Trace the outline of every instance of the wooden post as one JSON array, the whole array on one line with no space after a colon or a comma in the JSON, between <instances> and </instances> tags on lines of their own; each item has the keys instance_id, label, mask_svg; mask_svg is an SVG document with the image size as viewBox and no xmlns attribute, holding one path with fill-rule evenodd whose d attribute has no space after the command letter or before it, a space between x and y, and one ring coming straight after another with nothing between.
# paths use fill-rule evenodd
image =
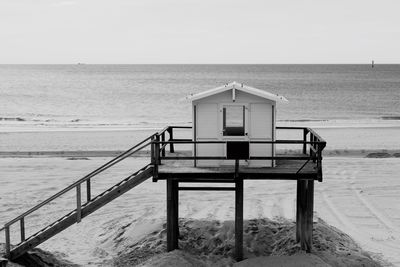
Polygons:
<instances>
[{"instance_id":1,"label":"wooden post","mask_svg":"<svg viewBox=\"0 0 400 267\"><path fill-rule=\"evenodd\" d=\"M77 222L78 224L81 220L81 184L78 184L76 187L77 199L76 197L77 205Z\"/></svg>"},{"instance_id":2,"label":"wooden post","mask_svg":"<svg viewBox=\"0 0 400 267\"><path fill-rule=\"evenodd\" d=\"M243 260L243 178L236 174L235 180L235 256L237 261L239 261ZM238 160L236 160L236 164L234 165L238 165Z\"/></svg>"},{"instance_id":3,"label":"wooden post","mask_svg":"<svg viewBox=\"0 0 400 267\"><path fill-rule=\"evenodd\" d=\"M301 249L311 253L312 243L313 219L313 213L314 191L314 180L298 180L297 197L296 228L296 240L300 241Z\"/></svg>"},{"instance_id":4,"label":"wooden post","mask_svg":"<svg viewBox=\"0 0 400 267\"><path fill-rule=\"evenodd\" d=\"M91 179L89 179L86 181L86 185L87 189L86 187L87 198L87 202L90 202L91 200Z\"/></svg>"},{"instance_id":5,"label":"wooden post","mask_svg":"<svg viewBox=\"0 0 400 267\"><path fill-rule=\"evenodd\" d=\"M179 208L179 183L178 181L174 181L174 199L173 199L175 207L175 214L174 219L175 217L175 221L174 242L175 240L174 245L175 249L179 249Z\"/></svg>"},{"instance_id":6,"label":"wooden post","mask_svg":"<svg viewBox=\"0 0 400 267\"><path fill-rule=\"evenodd\" d=\"M179 231L178 220L178 207L179 209L178 200L178 182L171 179L167 179L167 251L171 251L179 248L178 243L178 235Z\"/></svg>"},{"instance_id":7,"label":"wooden post","mask_svg":"<svg viewBox=\"0 0 400 267\"><path fill-rule=\"evenodd\" d=\"M20 230L21 238L21 242L25 241L25 227L24 218L23 216L20 220Z\"/></svg>"},{"instance_id":8,"label":"wooden post","mask_svg":"<svg viewBox=\"0 0 400 267\"><path fill-rule=\"evenodd\" d=\"M306 142L307 140L308 129L303 129L303 141ZM303 154L306 154L307 150L307 145L305 142L303 145Z\"/></svg>"},{"instance_id":9,"label":"wooden post","mask_svg":"<svg viewBox=\"0 0 400 267\"><path fill-rule=\"evenodd\" d=\"M167 130L169 134L169 141L173 141L173 128L171 127L169 128L167 129L169 130ZM170 143L170 152L173 153L174 153L174 147L173 143Z\"/></svg>"},{"instance_id":10,"label":"wooden post","mask_svg":"<svg viewBox=\"0 0 400 267\"><path fill-rule=\"evenodd\" d=\"M151 164L154 165L156 164L155 159L155 147L154 140L155 142L155 137L154 134L151 138L151 147L150 145L151 152L150 150L151 158Z\"/></svg>"},{"instance_id":11,"label":"wooden post","mask_svg":"<svg viewBox=\"0 0 400 267\"><path fill-rule=\"evenodd\" d=\"M155 160L157 164L161 164L160 151L160 145L159 140L160 142L160 136L157 134L155 137L155 142L156 140L155 147Z\"/></svg>"},{"instance_id":12,"label":"wooden post","mask_svg":"<svg viewBox=\"0 0 400 267\"><path fill-rule=\"evenodd\" d=\"M301 236L301 217L300 213L301 207L301 202L302 180L297 180L297 185L296 204L296 242L300 242Z\"/></svg>"},{"instance_id":13,"label":"wooden post","mask_svg":"<svg viewBox=\"0 0 400 267\"><path fill-rule=\"evenodd\" d=\"M196 122L197 118L196 120L197 113L196 109L196 105L194 105L193 108L193 141L196 142L197 141L197 137L196 132L197 131L196 126L197 125ZM197 159L196 161L197 153L197 145L195 142L193 148L194 160L194 167L197 167Z\"/></svg>"},{"instance_id":14,"label":"wooden post","mask_svg":"<svg viewBox=\"0 0 400 267\"><path fill-rule=\"evenodd\" d=\"M5 226L5 243L6 257L9 258L10 254L10 248L11 250L10 245L11 247L10 242L10 231L9 226Z\"/></svg>"},{"instance_id":15,"label":"wooden post","mask_svg":"<svg viewBox=\"0 0 400 267\"><path fill-rule=\"evenodd\" d=\"M317 152L314 152L313 162L315 163L316 162ZM313 136L313 142L316 142L317 140L317 138L314 134ZM317 144L313 143L315 144L313 145L315 150L319 149L318 148Z\"/></svg>"},{"instance_id":16,"label":"wooden post","mask_svg":"<svg viewBox=\"0 0 400 267\"><path fill-rule=\"evenodd\" d=\"M306 227L304 231L305 231L305 249L307 253L310 253L312 248L313 223L313 214L314 194L314 180L307 180L306 184L307 188L306 193L306 205L307 203L306 210L306 216L305 220L306 222L305 227Z\"/></svg>"},{"instance_id":17,"label":"wooden post","mask_svg":"<svg viewBox=\"0 0 400 267\"><path fill-rule=\"evenodd\" d=\"M165 132L163 132L161 136L161 141L164 142L165 142ZM162 157L165 157L166 156L165 147L163 148L165 149L162 149L161 154L162 152ZM162 148L164 146L164 144L163 142L161 145Z\"/></svg>"},{"instance_id":18,"label":"wooden post","mask_svg":"<svg viewBox=\"0 0 400 267\"><path fill-rule=\"evenodd\" d=\"M158 164L156 156L156 145L154 141L156 140L156 138L154 134L151 139L151 163L153 166L153 182L157 182L158 178Z\"/></svg>"},{"instance_id":19,"label":"wooden post","mask_svg":"<svg viewBox=\"0 0 400 267\"><path fill-rule=\"evenodd\" d=\"M8 260L6 258L0 257L0 267L6 267L7 266Z\"/></svg>"}]
</instances>

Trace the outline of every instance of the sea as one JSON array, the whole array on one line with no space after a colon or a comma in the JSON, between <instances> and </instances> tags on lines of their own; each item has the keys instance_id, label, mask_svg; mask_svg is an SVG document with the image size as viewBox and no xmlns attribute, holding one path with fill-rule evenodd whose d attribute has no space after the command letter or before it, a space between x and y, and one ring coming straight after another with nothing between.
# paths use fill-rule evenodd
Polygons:
<instances>
[{"instance_id":1,"label":"sea","mask_svg":"<svg viewBox=\"0 0 400 267\"><path fill-rule=\"evenodd\" d=\"M400 65L376 65L373 69L371 65L104 65L76 64L74 65L0 65L0 127L4 130L45 129L104 128L110 127L136 129L159 128L169 124L188 125L191 121L191 105L187 96L234 81L284 96L290 101L286 104L279 104L277 117L278 123L293 122L322 122L351 125L392 124L398 124L400 120Z\"/></svg>"}]
</instances>

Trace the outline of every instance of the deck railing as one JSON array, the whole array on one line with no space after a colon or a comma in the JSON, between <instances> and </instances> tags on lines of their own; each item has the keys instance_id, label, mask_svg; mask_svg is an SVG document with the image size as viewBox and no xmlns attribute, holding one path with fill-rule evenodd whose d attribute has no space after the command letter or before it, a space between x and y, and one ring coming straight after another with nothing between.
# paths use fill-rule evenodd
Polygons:
<instances>
[{"instance_id":1,"label":"deck railing","mask_svg":"<svg viewBox=\"0 0 400 267\"><path fill-rule=\"evenodd\" d=\"M250 156L248 160L305 160L304 164L299 168L298 172L300 172L310 160L316 163L318 179L322 182L322 152L326 145L326 141L317 134L313 129L305 127L276 127L277 131L282 130L299 131L302 135L301 139L280 140L280 139L272 141L249 141L250 144L295 145L301 145L301 155L283 155L261 156ZM191 139L178 139L174 138L174 129L191 129L191 126L169 126L153 136L152 143L152 162L154 165L154 174L153 179L157 180L158 165L164 160L192 160L195 162L198 160L225 160L228 158L221 156L197 156L196 150L193 156L182 155L174 154L176 155L166 154L168 145L170 148L170 153L174 153L177 145L189 144L192 145L195 151L198 144L225 144L229 141L194 141ZM169 133L169 140L166 140L166 133Z\"/></svg>"}]
</instances>

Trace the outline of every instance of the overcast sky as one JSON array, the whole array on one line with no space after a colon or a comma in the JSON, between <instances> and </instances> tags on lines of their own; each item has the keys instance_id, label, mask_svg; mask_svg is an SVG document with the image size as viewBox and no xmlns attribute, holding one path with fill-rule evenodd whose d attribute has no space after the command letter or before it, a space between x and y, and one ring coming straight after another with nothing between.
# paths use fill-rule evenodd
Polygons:
<instances>
[{"instance_id":1,"label":"overcast sky","mask_svg":"<svg viewBox=\"0 0 400 267\"><path fill-rule=\"evenodd\" d=\"M0 0L0 63L124 63L128 64L149 63L326 63L369 63L374 59L376 63L400 63L400 0L277 0L273 1L261 0L236 1L232 0L53 0Z\"/></svg>"}]
</instances>

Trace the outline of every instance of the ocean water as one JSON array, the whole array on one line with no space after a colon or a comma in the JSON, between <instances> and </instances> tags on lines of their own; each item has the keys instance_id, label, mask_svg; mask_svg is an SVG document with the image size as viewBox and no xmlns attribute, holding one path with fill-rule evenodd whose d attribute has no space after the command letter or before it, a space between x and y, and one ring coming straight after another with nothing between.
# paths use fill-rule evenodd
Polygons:
<instances>
[{"instance_id":1,"label":"ocean water","mask_svg":"<svg viewBox=\"0 0 400 267\"><path fill-rule=\"evenodd\" d=\"M267 91L285 96L290 103L278 105L278 122L307 121L323 121L344 122L350 125L361 122L369 123L392 122L400 122L400 65L375 65L374 69L369 65L86 65L0 65L0 128L13 127L19 129L35 127L42 129L55 128L110 127L149 128L162 127L167 124L189 124L191 120L191 105L185 96L235 81Z\"/></svg>"}]
</instances>

